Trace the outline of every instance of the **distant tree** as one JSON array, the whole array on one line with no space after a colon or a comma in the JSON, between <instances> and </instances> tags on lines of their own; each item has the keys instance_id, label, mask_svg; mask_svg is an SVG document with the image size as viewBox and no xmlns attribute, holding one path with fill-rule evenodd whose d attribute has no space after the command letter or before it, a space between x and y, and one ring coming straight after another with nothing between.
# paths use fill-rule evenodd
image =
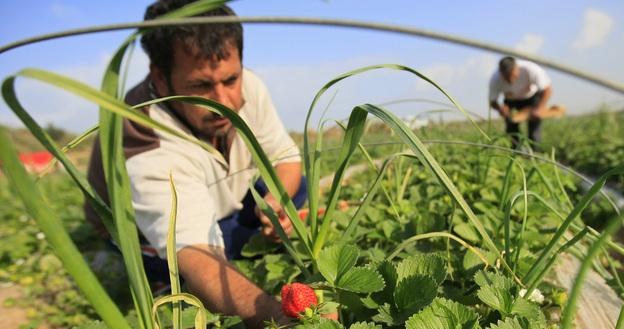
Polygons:
<instances>
[{"instance_id":1,"label":"distant tree","mask_svg":"<svg viewBox=\"0 0 624 329\"><path fill-rule=\"evenodd\" d=\"M49 122L45 128L46 133L55 141L60 141L66 137L67 133L64 129L54 126L54 124L50 123Z\"/></svg>"}]
</instances>

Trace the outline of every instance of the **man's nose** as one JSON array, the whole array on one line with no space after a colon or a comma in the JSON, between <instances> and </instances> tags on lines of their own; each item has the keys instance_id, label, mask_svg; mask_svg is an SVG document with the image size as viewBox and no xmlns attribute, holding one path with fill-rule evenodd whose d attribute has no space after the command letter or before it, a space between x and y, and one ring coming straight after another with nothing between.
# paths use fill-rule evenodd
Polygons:
<instances>
[{"instance_id":1,"label":"man's nose","mask_svg":"<svg viewBox=\"0 0 624 329\"><path fill-rule=\"evenodd\" d=\"M214 92L213 99L218 102L226 106L231 107L231 103L230 105L229 103L225 87L221 84L217 84L214 88Z\"/></svg>"}]
</instances>

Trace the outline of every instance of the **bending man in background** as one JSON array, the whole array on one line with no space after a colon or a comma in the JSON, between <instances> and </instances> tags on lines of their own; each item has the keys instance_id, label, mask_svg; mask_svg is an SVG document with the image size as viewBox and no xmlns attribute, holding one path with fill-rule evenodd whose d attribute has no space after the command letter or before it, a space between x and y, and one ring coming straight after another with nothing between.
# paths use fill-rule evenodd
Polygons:
<instances>
[{"instance_id":1,"label":"bending man in background","mask_svg":"<svg viewBox=\"0 0 624 329\"><path fill-rule=\"evenodd\" d=\"M519 123L512 121L512 111L530 110L530 115L528 121L528 137L534 143L533 148L537 150L540 139L540 129L541 121L539 113L547 110L546 105L552 94L551 80L543 69L533 62L522 60L517 60L512 57L505 57L499 61L499 68L494 73L490 80L489 89L489 100L490 106L498 111L505 121L506 131L511 137L513 148L518 147L520 130ZM503 96L503 104L499 103L499 98Z\"/></svg>"}]
</instances>

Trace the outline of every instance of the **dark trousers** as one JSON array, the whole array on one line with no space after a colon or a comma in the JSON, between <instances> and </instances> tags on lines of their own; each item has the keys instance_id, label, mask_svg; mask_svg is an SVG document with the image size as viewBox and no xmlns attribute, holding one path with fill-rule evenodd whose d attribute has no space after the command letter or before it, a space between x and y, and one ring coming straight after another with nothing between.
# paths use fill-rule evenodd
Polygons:
<instances>
[{"instance_id":1,"label":"dark trousers","mask_svg":"<svg viewBox=\"0 0 624 329\"><path fill-rule=\"evenodd\" d=\"M538 105L543 96L543 92L539 91L530 98L522 100L509 100L505 99L504 103L511 109L521 110L527 107L534 107ZM532 147L534 150L538 150L538 144L541 139L541 119L531 117L528 121L528 137L532 142ZM520 130L519 123L515 123L510 120L510 118L505 118L506 132L510 135L513 147L516 148L519 146L519 138Z\"/></svg>"},{"instance_id":2,"label":"dark trousers","mask_svg":"<svg viewBox=\"0 0 624 329\"><path fill-rule=\"evenodd\" d=\"M241 258L241 251L246 242L250 239L252 235L258 234L261 226L259 219L256 215L254 210L256 206L256 203L250 191L249 191L242 201L243 207L240 211L236 212L231 215L220 220L218 223L222 231L225 248L225 254L228 260ZM296 208L302 207L307 198L307 180L302 176L300 185L298 190L292 198L292 200ZM263 181L260 180L255 183L254 187L262 197L268 193L268 189Z\"/></svg>"},{"instance_id":3,"label":"dark trousers","mask_svg":"<svg viewBox=\"0 0 624 329\"><path fill-rule=\"evenodd\" d=\"M225 248L224 252L228 260L241 258L241 251L243 247L254 234L259 234L261 225L259 219L255 214L255 210L256 203L250 190L242 200L243 208L239 211L234 213L218 221L222 233ZM167 261L158 256L155 249L143 239L141 241L142 257L147 278L151 285L153 291L163 291L163 289L168 289L170 281ZM298 190L292 198L293 203L298 209L303 206L307 198L307 180L302 175L300 185ZM268 193L268 189L262 180L258 180L254 185L254 187L262 197ZM119 248L109 240L111 247L119 252Z\"/></svg>"}]
</instances>

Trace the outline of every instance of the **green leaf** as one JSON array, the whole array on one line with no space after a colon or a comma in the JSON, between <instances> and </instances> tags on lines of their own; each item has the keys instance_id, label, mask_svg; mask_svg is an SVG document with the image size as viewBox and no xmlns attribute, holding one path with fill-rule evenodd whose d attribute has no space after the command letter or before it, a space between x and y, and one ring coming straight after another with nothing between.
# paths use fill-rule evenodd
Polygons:
<instances>
[{"instance_id":1,"label":"green leaf","mask_svg":"<svg viewBox=\"0 0 624 329\"><path fill-rule=\"evenodd\" d=\"M378 304L382 304L385 302L394 302L394 293L395 289L398 279L398 275L395 266L389 261L385 260L377 265L377 270L381 275L385 282L385 286L383 290L375 293L371 296Z\"/></svg>"},{"instance_id":2,"label":"green leaf","mask_svg":"<svg viewBox=\"0 0 624 329\"><path fill-rule=\"evenodd\" d=\"M320 318L320 320L309 323L304 323L300 325L295 326L294 328L297 329L344 329L344 327L339 322L332 320L324 318Z\"/></svg>"},{"instance_id":3,"label":"green leaf","mask_svg":"<svg viewBox=\"0 0 624 329\"><path fill-rule=\"evenodd\" d=\"M489 306L498 311L505 316L509 315L511 313L511 309L513 302L513 298L510 292L506 290L496 288L492 286L482 286L477 293L478 298L484 303Z\"/></svg>"},{"instance_id":4,"label":"green leaf","mask_svg":"<svg viewBox=\"0 0 624 329\"><path fill-rule=\"evenodd\" d=\"M536 313L540 313L540 309L539 306L523 298L518 298L514 303L511 310L511 313L516 314L520 316L525 317L530 319L534 317Z\"/></svg>"},{"instance_id":5,"label":"green leaf","mask_svg":"<svg viewBox=\"0 0 624 329\"><path fill-rule=\"evenodd\" d=\"M222 320L221 328L225 329L228 328L246 328L244 324L242 319L238 316L224 316Z\"/></svg>"},{"instance_id":6,"label":"green leaf","mask_svg":"<svg viewBox=\"0 0 624 329\"><path fill-rule=\"evenodd\" d=\"M380 329L383 327L380 325L376 324L373 322L355 322L357 323L353 323L349 328L350 329Z\"/></svg>"},{"instance_id":7,"label":"green leaf","mask_svg":"<svg viewBox=\"0 0 624 329\"><path fill-rule=\"evenodd\" d=\"M378 312L372 319L377 322L382 322L391 326L395 324L394 316L392 311L392 307L390 304L386 303L384 305L380 306L377 310Z\"/></svg>"},{"instance_id":8,"label":"green leaf","mask_svg":"<svg viewBox=\"0 0 624 329\"><path fill-rule=\"evenodd\" d=\"M514 302L514 291L516 287L512 280L500 274L480 271L475 276L475 281L480 287L477 295L482 302L498 311L505 316L511 314L513 302Z\"/></svg>"},{"instance_id":9,"label":"green leaf","mask_svg":"<svg viewBox=\"0 0 624 329\"><path fill-rule=\"evenodd\" d=\"M505 321L499 320L497 324L493 324L487 329L530 329L531 327L529 323L526 319L520 319L513 317L515 318L506 318Z\"/></svg>"},{"instance_id":10,"label":"green leaf","mask_svg":"<svg viewBox=\"0 0 624 329\"><path fill-rule=\"evenodd\" d=\"M462 260L462 267L465 272L469 275L476 272L481 267L486 265L481 258L472 252L468 251L465 254ZM489 263L490 264L494 264L497 258L495 254L477 247L474 248L483 254Z\"/></svg>"},{"instance_id":11,"label":"green leaf","mask_svg":"<svg viewBox=\"0 0 624 329\"><path fill-rule=\"evenodd\" d=\"M403 260L397 266L398 281L417 274L431 276L439 286L444 280L447 273L445 260L438 255L434 254L417 254Z\"/></svg>"},{"instance_id":12,"label":"green leaf","mask_svg":"<svg viewBox=\"0 0 624 329\"><path fill-rule=\"evenodd\" d=\"M529 319L532 324L532 327L545 327L546 322L545 317L543 313L538 305L522 297L516 299L512 307L511 314L517 315ZM541 326L538 324L544 324Z\"/></svg>"},{"instance_id":13,"label":"green leaf","mask_svg":"<svg viewBox=\"0 0 624 329\"><path fill-rule=\"evenodd\" d=\"M479 328L478 323L479 315L466 306L450 300L441 298L436 298L430 305L418 313L412 316L405 324L407 329L444 329L448 328L459 329L468 329Z\"/></svg>"},{"instance_id":14,"label":"green leaf","mask_svg":"<svg viewBox=\"0 0 624 329\"><path fill-rule=\"evenodd\" d=\"M415 275L405 278L398 282L394 294L394 299L397 310L401 313L410 313L407 315L410 315L431 303L437 295L437 290L438 286L432 277L425 275Z\"/></svg>"},{"instance_id":15,"label":"green leaf","mask_svg":"<svg viewBox=\"0 0 624 329\"><path fill-rule=\"evenodd\" d=\"M506 277L501 274L482 271L478 271L480 272L476 273L474 278L476 283L481 287L489 286L493 286L500 289L505 290L511 290L516 288L515 283L510 278Z\"/></svg>"},{"instance_id":16,"label":"green leaf","mask_svg":"<svg viewBox=\"0 0 624 329\"><path fill-rule=\"evenodd\" d=\"M319 314L327 314L336 313L340 305L339 303L328 301L327 301L320 304L317 309Z\"/></svg>"},{"instance_id":17,"label":"green leaf","mask_svg":"<svg viewBox=\"0 0 624 329\"><path fill-rule=\"evenodd\" d=\"M249 240L242 248L241 255L245 257L253 257L260 256L272 253L279 249L280 245L269 240L260 234L254 234Z\"/></svg>"},{"instance_id":18,"label":"green leaf","mask_svg":"<svg viewBox=\"0 0 624 329\"><path fill-rule=\"evenodd\" d=\"M323 249L320 254L317 263L319 271L328 282L332 286L348 271L356 264L359 255L359 251L357 247L350 245L335 245Z\"/></svg>"},{"instance_id":19,"label":"green leaf","mask_svg":"<svg viewBox=\"0 0 624 329\"><path fill-rule=\"evenodd\" d=\"M384 281L381 275L373 269L361 267L354 267L350 269L336 282L335 287L343 290L362 293L369 293L379 291L383 289L385 285Z\"/></svg>"},{"instance_id":20,"label":"green leaf","mask_svg":"<svg viewBox=\"0 0 624 329\"><path fill-rule=\"evenodd\" d=\"M481 239L478 233L475 229L473 225L467 223L464 223L454 226L453 231L462 238L462 239L467 240L473 243L478 243L482 240Z\"/></svg>"}]
</instances>

